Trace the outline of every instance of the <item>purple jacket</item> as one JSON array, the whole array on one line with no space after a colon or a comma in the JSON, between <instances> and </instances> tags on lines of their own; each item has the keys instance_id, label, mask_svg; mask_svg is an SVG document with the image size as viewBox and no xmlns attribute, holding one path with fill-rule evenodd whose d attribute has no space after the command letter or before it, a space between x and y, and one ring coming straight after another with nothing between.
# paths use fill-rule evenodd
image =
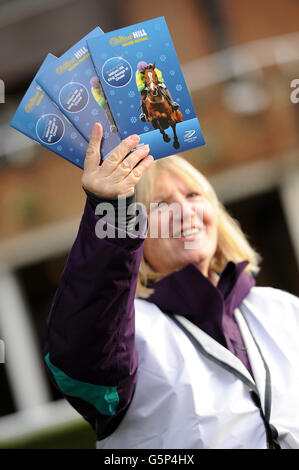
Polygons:
<instances>
[{"instance_id":1,"label":"purple jacket","mask_svg":"<svg viewBox=\"0 0 299 470\"><path fill-rule=\"evenodd\" d=\"M97 217L87 200L77 237L71 250L53 302L47 325L47 343L45 349L45 358L52 380L72 405L93 427L99 440L111 434L121 421L131 401L135 387L137 364L137 353L134 347L134 301L137 281L147 224L145 217L141 237L112 238L98 239L95 233L95 224L108 224ZM155 284L155 292L147 300L156 304L161 310L186 316L190 320L230 350L251 370L239 329L232 315L234 310L248 294L255 282L253 277L247 275L243 270L249 262L245 261L237 264L229 262L221 275L216 287L192 264L167 276ZM122 231L116 228L116 232Z\"/></svg>"}]
</instances>

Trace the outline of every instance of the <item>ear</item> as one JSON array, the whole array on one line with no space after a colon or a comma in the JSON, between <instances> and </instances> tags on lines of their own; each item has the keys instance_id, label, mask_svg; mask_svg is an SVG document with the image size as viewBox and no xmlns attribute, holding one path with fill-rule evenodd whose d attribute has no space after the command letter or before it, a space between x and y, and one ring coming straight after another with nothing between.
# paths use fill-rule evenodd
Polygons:
<instances>
[{"instance_id":1,"label":"ear","mask_svg":"<svg viewBox=\"0 0 299 470\"><path fill-rule=\"evenodd\" d=\"M154 61L153 68L154 70L155 68L155 63Z\"/></svg>"}]
</instances>

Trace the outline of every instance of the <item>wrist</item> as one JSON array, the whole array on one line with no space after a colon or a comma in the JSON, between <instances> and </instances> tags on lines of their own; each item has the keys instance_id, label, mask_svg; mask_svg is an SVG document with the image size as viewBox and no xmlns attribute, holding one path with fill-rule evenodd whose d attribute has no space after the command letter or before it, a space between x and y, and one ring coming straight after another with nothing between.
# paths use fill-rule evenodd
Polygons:
<instances>
[{"instance_id":1,"label":"wrist","mask_svg":"<svg viewBox=\"0 0 299 470\"><path fill-rule=\"evenodd\" d=\"M100 203L107 204L111 204L113 209L112 211L114 216L112 221L109 215L103 215L102 219L108 222L117 227L125 230L134 226L134 224L136 217L135 213L128 214L128 209L131 204L135 204L136 200L135 192L129 195L120 195L114 198L108 198L101 196L99 196L88 190L82 185L82 188L86 194L89 202L95 212Z\"/></svg>"}]
</instances>

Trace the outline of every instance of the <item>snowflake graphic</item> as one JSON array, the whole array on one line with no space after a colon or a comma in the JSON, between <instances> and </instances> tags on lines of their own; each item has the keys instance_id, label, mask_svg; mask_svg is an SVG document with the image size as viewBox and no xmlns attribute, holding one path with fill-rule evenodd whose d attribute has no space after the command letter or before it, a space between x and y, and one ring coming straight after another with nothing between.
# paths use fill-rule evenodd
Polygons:
<instances>
[{"instance_id":1,"label":"snowflake graphic","mask_svg":"<svg viewBox=\"0 0 299 470\"><path fill-rule=\"evenodd\" d=\"M111 96L114 96L115 95L115 91L113 90L111 90L110 93Z\"/></svg>"},{"instance_id":2,"label":"snowflake graphic","mask_svg":"<svg viewBox=\"0 0 299 470\"><path fill-rule=\"evenodd\" d=\"M168 41L167 43L166 41L165 46L168 47L169 45Z\"/></svg>"},{"instance_id":3,"label":"snowflake graphic","mask_svg":"<svg viewBox=\"0 0 299 470\"><path fill-rule=\"evenodd\" d=\"M126 135L127 133L127 131L123 131L123 134Z\"/></svg>"},{"instance_id":4,"label":"snowflake graphic","mask_svg":"<svg viewBox=\"0 0 299 470\"><path fill-rule=\"evenodd\" d=\"M170 70L169 73L172 77L173 76L175 75L175 71L174 70Z\"/></svg>"},{"instance_id":5,"label":"snowflake graphic","mask_svg":"<svg viewBox=\"0 0 299 470\"><path fill-rule=\"evenodd\" d=\"M58 145L57 148L58 151L62 151L62 146L60 145Z\"/></svg>"},{"instance_id":6,"label":"snowflake graphic","mask_svg":"<svg viewBox=\"0 0 299 470\"><path fill-rule=\"evenodd\" d=\"M148 126L144 126L144 130L146 133L149 129L149 127Z\"/></svg>"},{"instance_id":7,"label":"snowflake graphic","mask_svg":"<svg viewBox=\"0 0 299 470\"><path fill-rule=\"evenodd\" d=\"M92 74L92 70L90 69L86 69L85 72L86 75L89 76Z\"/></svg>"},{"instance_id":8,"label":"snowflake graphic","mask_svg":"<svg viewBox=\"0 0 299 470\"><path fill-rule=\"evenodd\" d=\"M133 116L130 118L130 122L133 124L134 124L138 121L137 120L136 116Z\"/></svg>"},{"instance_id":9,"label":"snowflake graphic","mask_svg":"<svg viewBox=\"0 0 299 470\"><path fill-rule=\"evenodd\" d=\"M119 102L120 105L124 103L123 102L121 99Z\"/></svg>"},{"instance_id":10,"label":"snowflake graphic","mask_svg":"<svg viewBox=\"0 0 299 470\"><path fill-rule=\"evenodd\" d=\"M80 147L83 147L84 144L82 143L81 142Z\"/></svg>"},{"instance_id":11,"label":"snowflake graphic","mask_svg":"<svg viewBox=\"0 0 299 470\"><path fill-rule=\"evenodd\" d=\"M131 98L135 97L135 93L132 89L128 94L129 97Z\"/></svg>"},{"instance_id":12,"label":"snowflake graphic","mask_svg":"<svg viewBox=\"0 0 299 470\"><path fill-rule=\"evenodd\" d=\"M70 152L73 152L74 149L71 147L69 148Z\"/></svg>"},{"instance_id":13,"label":"snowflake graphic","mask_svg":"<svg viewBox=\"0 0 299 470\"><path fill-rule=\"evenodd\" d=\"M76 139L77 137L77 133L76 132L72 132L71 135L71 137L72 139Z\"/></svg>"},{"instance_id":14,"label":"snowflake graphic","mask_svg":"<svg viewBox=\"0 0 299 470\"><path fill-rule=\"evenodd\" d=\"M178 91L182 91L182 85L181 84L177 84L176 86L176 90Z\"/></svg>"},{"instance_id":15,"label":"snowflake graphic","mask_svg":"<svg viewBox=\"0 0 299 470\"><path fill-rule=\"evenodd\" d=\"M75 116L74 119L77 123L79 120L79 116Z\"/></svg>"},{"instance_id":16,"label":"snowflake graphic","mask_svg":"<svg viewBox=\"0 0 299 470\"><path fill-rule=\"evenodd\" d=\"M187 115L190 114L190 110L191 109L187 108L186 107L185 112Z\"/></svg>"},{"instance_id":17,"label":"snowflake graphic","mask_svg":"<svg viewBox=\"0 0 299 470\"><path fill-rule=\"evenodd\" d=\"M143 53L142 52L138 52L136 55L137 58L140 59L143 57Z\"/></svg>"},{"instance_id":18,"label":"snowflake graphic","mask_svg":"<svg viewBox=\"0 0 299 470\"><path fill-rule=\"evenodd\" d=\"M135 107L134 106L132 103L130 106L131 109Z\"/></svg>"},{"instance_id":19,"label":"snowflake graphic","mask_svg":"<svg viewBox=\"0 0 299 470\"><path fill-rule=\"evenodd\" d=\"M166 59L166 57L163 53L161 56L160 54L160 58L161 62L164 62Z\"/></svg>"},{"instance_id":20,"label":"snowflake graphic","mask_svg":"<svg viewBox=\"0 0 299 470\"><path fill-rule=\"evenodd\" d=\"M89 124L91 123L87 122L85 123L87 127L91 125Z\"/></svg>"},{"instance_id":21,"label":"snowflake graphic","mask_svg":"<svg viewBox=\"0 0 299 470\"><path fill-rule=\"evenodd\" d=\"M107 131L105 131L103 135L106 140L109 136L109 132Z\"/></svg>"},{"instance_id":22,"label":"snowflake graphic","mask_svg":"<svg viewBox=\"0 0 299 470\"><path fill-rule=\"evenodd\" d=\"M92 115L95 116L99 114L99 111L95 108L93 108L91 112Z\"/></svg>"}]
</instances>

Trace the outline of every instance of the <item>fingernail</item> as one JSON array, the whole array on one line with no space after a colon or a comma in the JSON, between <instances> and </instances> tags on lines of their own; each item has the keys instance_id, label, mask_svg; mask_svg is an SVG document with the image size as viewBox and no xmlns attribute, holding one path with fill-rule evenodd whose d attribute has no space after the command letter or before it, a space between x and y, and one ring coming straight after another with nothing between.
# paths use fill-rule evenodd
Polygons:
<instances>
[{"instance_id":1,"label":"fingernail","mask_svg":"<svg viewBox=\"0 0 299 470\"><path fill-rule=\"evenodd\" d=\"M149 153L150 148L148 144L144 144L141 146L137 148L143 151L148 151Z\"/></svg>"},{"instance_id":2,"label":"fingernail","mask_svg":"<svg viewBox=\"0 0 299 470\"><path fill-rule=\"evenodd\" d=\"M92 135L93 137L97 137L99 133L99 125L98 127L97 123L95 123L92 130Z\"/></svg>"},{"instance_id":3,"label":"fingernail","mask_svg":"<svg viewBox=\"0 0 299 470\"><path fill-rule=\"evenodd\" d=\"M139 140L139 136L136 134L130 136L126 139L131 143L137 143Z\"/></svg>"}]
</instances>

